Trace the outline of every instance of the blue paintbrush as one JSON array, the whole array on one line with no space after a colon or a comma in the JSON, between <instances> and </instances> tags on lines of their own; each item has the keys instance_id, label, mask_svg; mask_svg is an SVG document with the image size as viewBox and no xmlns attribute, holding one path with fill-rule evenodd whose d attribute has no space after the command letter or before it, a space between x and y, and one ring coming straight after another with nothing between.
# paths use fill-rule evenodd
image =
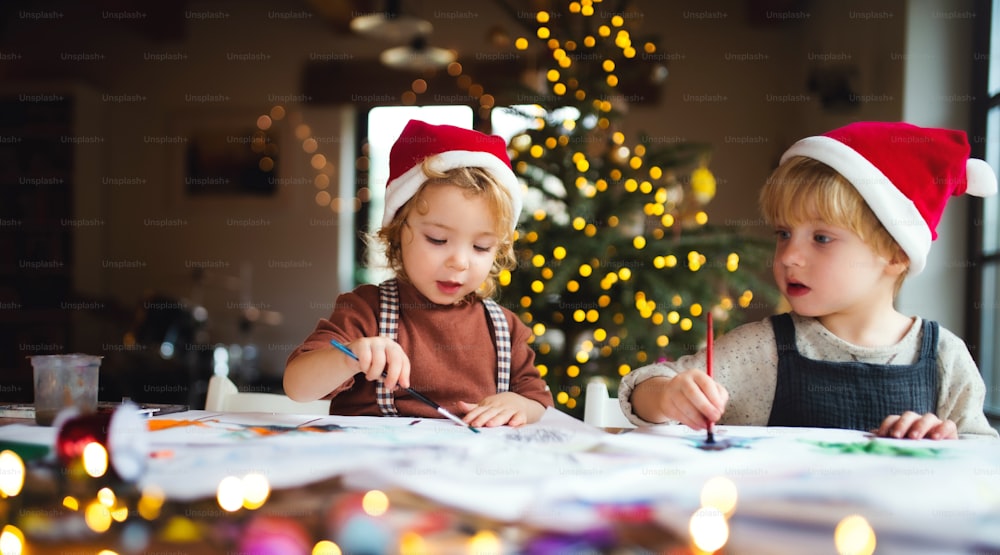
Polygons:
<instances>
[{"instance_id":1,"label":"blue paintbrush","mask_svg":"<svg viewBox=\"0 0 1000 555\"><path fill-rule=\"evenodd\" d=\"M433 408L442 415L458 424L468 428L475 433L479 433L479 430L465 422L446 409L427 397L411 388L407 387L405 389L411 396ZM333 346L346 354L355 360L359 360L356 354L346 346L334 339L329 340Z\"/></svg>"}]
</instances>

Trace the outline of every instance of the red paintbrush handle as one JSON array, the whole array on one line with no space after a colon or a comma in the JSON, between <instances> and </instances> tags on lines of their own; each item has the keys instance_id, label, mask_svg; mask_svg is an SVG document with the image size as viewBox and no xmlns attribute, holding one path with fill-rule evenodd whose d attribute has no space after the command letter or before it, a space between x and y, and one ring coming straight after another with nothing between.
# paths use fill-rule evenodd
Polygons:
<instances>
[{"instance_id":1,"label":"red paintbrush handle","mask_svg":"<svg viewBox=\"0 0 1000 555\"><path fill-rule=\"evenodd\" d=\"M706 356L706 370L709 377L713 376L713 325L711 312L707 312L707 333Z\"/></svg>"}]
</instances>

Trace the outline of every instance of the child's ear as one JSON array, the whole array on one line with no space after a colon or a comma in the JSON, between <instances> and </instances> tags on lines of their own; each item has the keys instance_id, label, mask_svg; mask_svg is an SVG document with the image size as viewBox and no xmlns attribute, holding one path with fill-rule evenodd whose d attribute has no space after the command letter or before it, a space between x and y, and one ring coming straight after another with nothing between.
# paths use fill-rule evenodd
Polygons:
<instances>
[{"instance_id":1,"label":"child's ear","mask_svg":"<svg viewBox=\"0 0 1000 555\"><path fill-rule=\"evenodd\" d=\"M896 276L904 274L908 272L910 264L909 258L902 250L898 249L890 259L887 268L887 270L891 275Z\"/></svg>"}]
</instances>

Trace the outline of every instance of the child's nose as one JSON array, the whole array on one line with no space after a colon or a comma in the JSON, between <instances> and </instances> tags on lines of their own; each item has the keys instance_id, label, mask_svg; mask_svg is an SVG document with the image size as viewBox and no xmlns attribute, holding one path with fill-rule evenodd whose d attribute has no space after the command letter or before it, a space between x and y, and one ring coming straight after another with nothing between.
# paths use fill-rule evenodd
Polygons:
<instances>
[{"instance_id":1,"label":"child's nose","mask_svg":"<svg viewBox=\"0 0 1000 555\"><path fill-rule=\"evenodd\" d=\"M468 257L462 249L454 249L451 253L447 260L449 267L460 270L464 270L468 265Z\"/></svg>"},{"instance_id":2,"label":"child's nose","mask_svg":"<svg viewBox=\"0 0 1000 555\"><path fill-rule=\"evenodd\" d=\"M803 261L800 247L793 241L789 241L788 243L780 248L777 258L782 265L787 266L792 266L801 265L802 261Z\"/></svg>"}]
</instances>

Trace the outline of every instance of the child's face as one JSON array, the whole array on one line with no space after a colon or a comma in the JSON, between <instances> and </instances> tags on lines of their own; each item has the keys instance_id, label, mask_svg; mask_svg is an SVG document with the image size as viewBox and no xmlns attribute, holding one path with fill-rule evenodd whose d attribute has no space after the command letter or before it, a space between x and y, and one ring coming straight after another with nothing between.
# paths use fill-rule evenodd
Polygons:
<instances>
[{"instance_id":1,"label":"child's face","mask_svg":"<svg viewBox=\"0 0 1000 555\"><path fill-rule=\"evenodd\" d=\"M402 230L401 243L402 264L408 278L421 293L436 304L454 304L476 290L487 278L492 267L499 241L496 235L496 220L483 197L467 196L463 190L455 186L440 184L426 187L421 194L421 203L410 211Z\"/></svg>"},{"instance_id":2,"label":"child's face","mask_svg":"<svg viewBox=\"0 0 1000 555\"><path fill-rule=\"evenodd\" d=\"M801 223L776 227L776 243L773 272L777 286L796 312L805 316L821 317L845 313L861 314L891 306L897 273L896 267L877 254L852 231L814 219L808 219Z\"/></svg>"}]
</instances>

